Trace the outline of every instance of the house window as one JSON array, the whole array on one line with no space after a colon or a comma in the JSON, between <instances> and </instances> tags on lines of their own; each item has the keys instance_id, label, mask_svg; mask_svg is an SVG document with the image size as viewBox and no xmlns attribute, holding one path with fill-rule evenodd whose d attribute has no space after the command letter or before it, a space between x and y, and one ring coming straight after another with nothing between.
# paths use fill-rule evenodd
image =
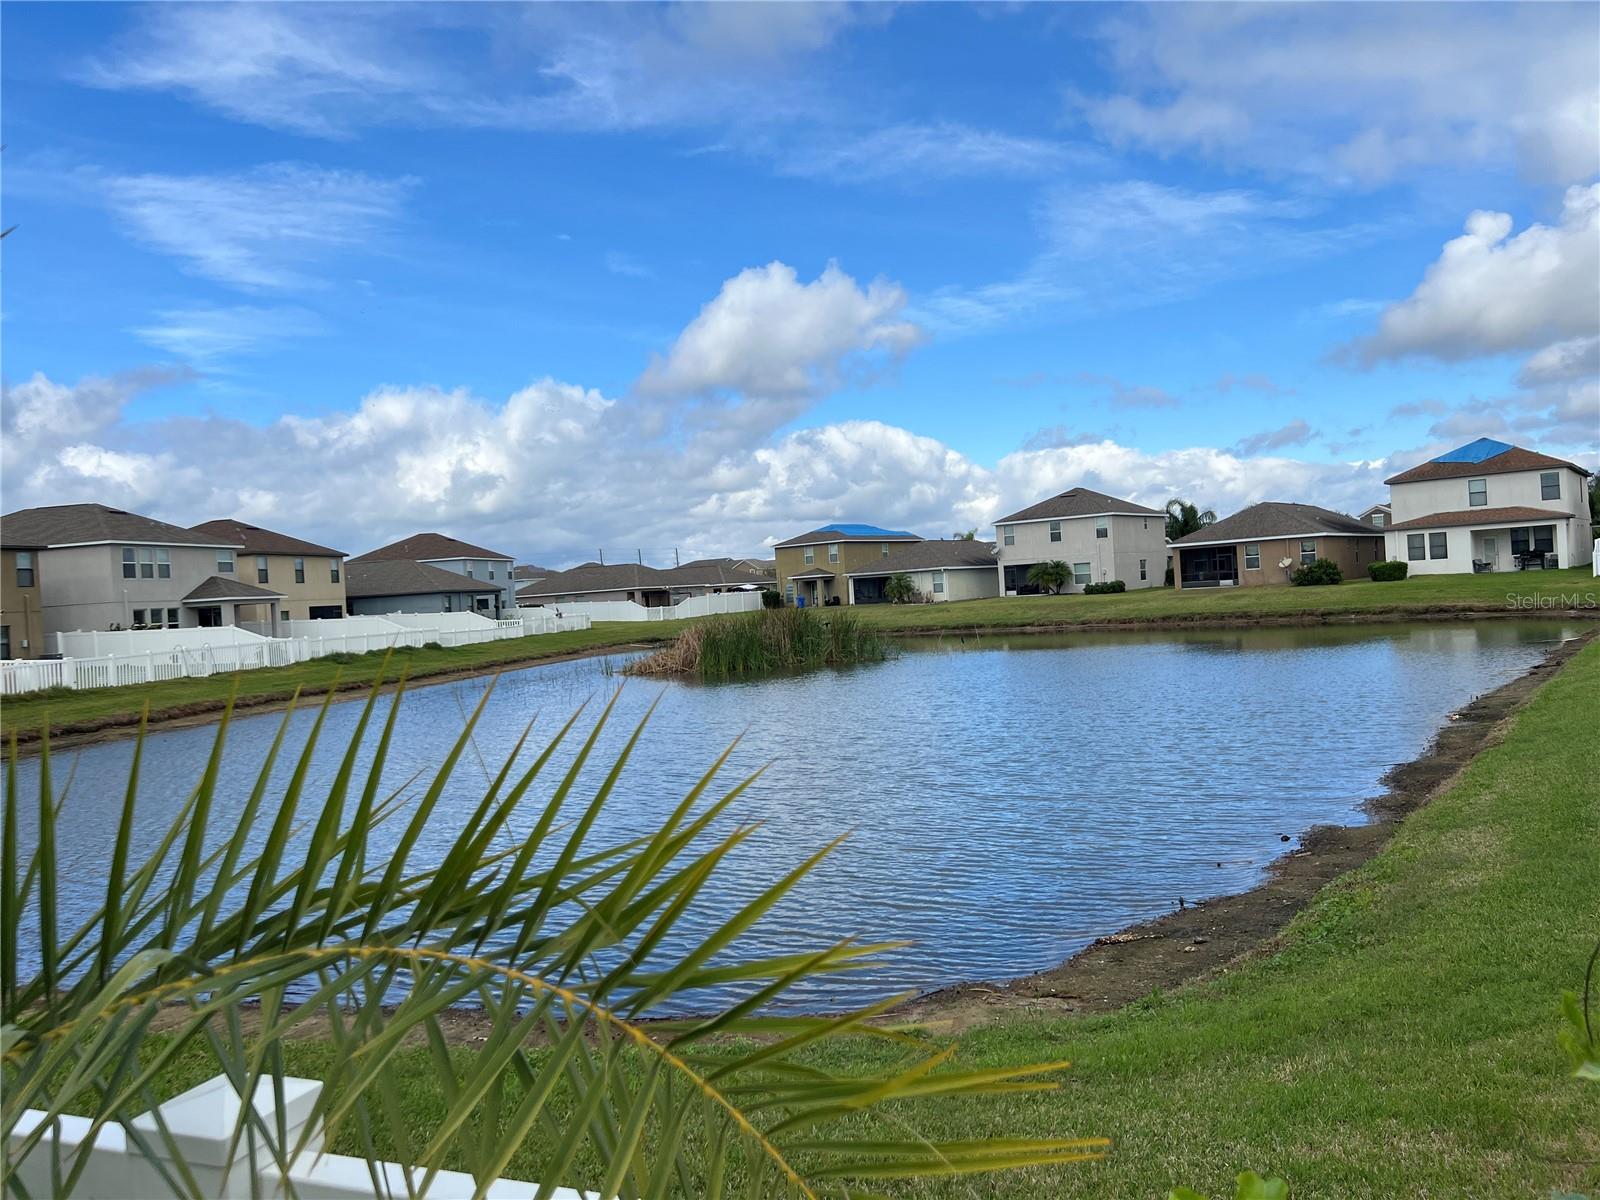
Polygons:
<instances>
[{"instance_id":1,"label":"house window","mask_svg":"<svg viewBox=\"0 0 1600 1200\"><path fill-rule=\"evenodd\" d=\"M446 595L443 599L443 607L442 611L448 613L453 611L453 605L452 596Z\"/></svg>"},{"instance_id":2,"label":"house window","mask_svg":"<svg viewBox=\"0 0 1600 1200\"><path fill-rule=\"evenodd\" d=\"M492 581L496 579L496 574L494 564L490 563L488 567L488 579Z\"/></svg>"},{"instance_id":3,"label":"house window","mask_svg":"<svg viewBox=\"0 0 1600 1200\"><path fill-rule=\"evenodd\" d=\"M1469 507L1487 506L1487 496L1486 479L1471 479L1468 483L1468 491Z\"/></svg>"},{"instance_id":4,"label":"house window","mask_svg":"<svg viewBox=\"0 0 1600 1200\"><path fill-rule=\"evenodd\" d=\"M1443 531L1429 533L1429 558L1434 559L1443 559L1448 557L1447 534Z\"/></svg>"},{"instance_id":5,"label":"house window","mask_svg":"<svg viewBox=\"0 0 1600 1200\"><path fill-rule=\"evenodd\" d=\"M1015 531L1014 526L1009 525L1002 528L1003 545L1010 546L1015 545Z\"/></svg>"},{"instance_id":6,"label":"house window","mask_svg":"<svg viewBox=\"0 0 1600 1200\"><path fill-rule=\"evenodd\" d=\"M1108 526L1108 518L1097 518L1095 535L1097 539L1107 538L1109 533Z\"/></svg>"},{"instance_id":7,"label":"house window","mask_svg":"<svg viewBox=\"0 0 1600 1200\"><path fill-rule=\"evenodd\" d=\"M944 593L944 576L942 572L934 572L932 575L932 590L935 595Z\"/></svg>"},{"instance_id":8,"label":"house window","mask_svg":"<svg viewBox=\"0 0 1600 1200\"><path fill-rule=\"evenodd\" d=\"M1260 544L1246 544L1244 565L1246 569L1255 570L1260 569Z\"/></svg>"},{"instance_id":9,"label":"house window","mask_svg":"<svg viewBox=\"0 0 1600 1200\"><path fill-rule=\"evenodd\" d=\"M1423 561L1425 557L1426 540L1424 535L1420 533L1407 534L1408 561Z\"/></svg>"},{"instance_id":10,"label":"house window","mask_svg":"<svg viewBox=\"0 0 1600 1200\"><path fill-rule=\"evenodd\" d=\"M15 559L16 575L16 586L20 588L30 588L34 586L34 560L32 551L18 551Z\"/></svg>"},{"instance_id":11,"label":"house window","mask_svg":"<svg viewBox=\"0 0 1600 1200\"><path fill-rule=\"evenodd\" d=\"M465 565L465 573L468 578L475 578L473 565L469 563Z\"/></svg>"},{"instance_id":12,"label":"house window","mask_svg":"<svg viewBox=\"0 0 1600 1200\"><path fill-rule=\"evenodd\" d=\"M122 574L124 578L131 579L137 577L136 550L131 547L124 547L122 551Z\"/></svg>"},{"instance_id":13,"label":"house window","mask_svg":"<svg viewBox=\"0 0 1600 1200\"><path fill-rule=\"evenodd\" d=\"M305 559L296 557L294 560L294 581L298 584L304 584L306 581L305 568Z\"/></svg>"},{"instance_id":14,"label":"house window","mask_svg":"<svg viewBox=\"0 0 1600 1200\"><path fill-rule=\"evenodd\" d=\"M803 564L809 566L814 564L814 550L811 546L803 549Z\"/></svg>"},{"instance_id":15,"label":"house window","mask_svg":"<svg viewBox=\"0 0 1600 1200\"><path fill-rule=\"evenodd\" d=\"M1530 552L1551 553L1554 549L1554 525L1516 528L1511 530L1512 549L1514 554L1523 555Z\"/></svg>"},{"instance_id":16,"label":"house window","mask_svg":"<svg viewBox=\"0 0 1600 1200\"><path fill-rule=\"evenodd\" d=\"M155 556L154 549L149 547L139 549L139 560L138 573L140 578L155 578Z\"/></svg>"},{"instance_id":17,"label":"house window","mask_svg":"<svg viewBox=\"0 0 1600 1200\"><path fill-rule=\"evenodd\" d=\"M175 629L180 626L180 610L177 608L167 608L167 623L169 627Z\"/></svg>"},{"instance_id":18,"label":"house window","mask_svg":"<svg viewBox=\"0 0 1600 1200\"><path fill-rule=\"evenodd\" d=\"M1143 518L1143 523L1142 527L1144 530L1148 530L1148 517Z\"/></svg>"},{"instance_id":19,"label":"house window","mask_svg":"<svg viewBox=\"0 0 1600 1200\"><path fill-rule=\"evenodd\" d=\"M1051 521L1049 528L1049 540L1052 542L1060 542L1062 539L1060 521Z\"/></svg>"},{"instance_id":20,"label":"house window","mask_svg":"<svg viewBox=\"0 0 1600 1200\"><path fill-rule=\"evenodd\" d=\"M882 544L880 547L882 558L888 558L890 553L890 546L887 544Z\"/></svg>"},{"instance_id":21,"label":"house window","mask_svg":"<svg viewBox=\"0 0 1600 1200\"><path fill-rule=\"evenodd\" d=\"M171 579L171 571L170 550L166 548L157 548L155 553L158 578Z\"/></svg>"},{"instance_id":22,"label":"house window","mask_svg":"<svg viewBox=\"0 0 1600 1200\"><path fill-rule=\"evenodd\" d=\"M335 583L340 582L340 565L339 560L335 559L330 561L330 582Z\"/></svg>"},{"instance_id":23,"label":"house window","mask_svg":"<svg viewBox=\"0 0 1600 1200\"><path fill-rule=\"evenodd\" d=\"M257 581L259 583L265 583L269 582L269 577L268 558L264 555L260 555L255 558Z\"/></svg>"},{"instance_id":24,"label":"house window","mask_svg":"<svg viewBox=\"0 0 1600 1200\"><path fill-rule=\"evenodd\" d=\"M140 609L133 609L131 616L132 624L136 627L142 626L146 624L146 610Z\"/></svg>"},{"instance_id":25,"label":"house window","mask_svg":"<svg viewBox=\"0 0 1600 1200\"><path fill-rule=\"evenodd\" d=\"M11 659L11 643L9 626L0 625L0 659Z\"/></svg>"},{"instance_id":26,"label":"house window","mask_svg":"<svg viewBox=\"0 0 1600 1200\"><path fill-rule=\"evenodd\" d=\"M1147 581L1147 560L1142 557L1139 561L1139 577L1141 581Z\"/></svg>"},{"instance_id":27,"label":"house window","mask_svg":"<svg viewBox=\"0 0 1600 1200\"><path fill-rule=\"evenodd\" d=\"M838 544L829 544L828 549L828 560L830 564L835 564L839 562L839 554L840 548Z\"/></svg>"},{"instance_id":28,"label":"house window","mask_svg":"<svg viewBox=\"0 0 1600 1200\"><path fill-rule=\"evenodd\" d=\"M1540 473L1541 500L1557 500L1561 499L1560 480L1560 473L1556 471Z\"/></svg>"},{"instance_id":29,"label":"house window","mask_svg":"<svg viewBox=\"0 0 1600 1200\"><path fill-rule=\"evenodd\" d=\"M235 573L236 564L234 551L230 550L217 550L216 567L217 573L231 575Z\"/></svg>"},{"instance_id":30,"label":"house window","mask_svg":"<svg viewBox=\"0 0 1600 1200\"><path fill-rule=\"evenodd\" d=\"M1087 562L1073 563L1073 582L1078 585L1087 585L1091 580L1091 564Z\"/></svg>"},{"instance_id":31,"label":"house window","mask_svg":"<svg viewBox=\"0 0 1600 1200\"><path fill-rule=\"evenodd\" d=\"M1301 540L1300 559L1302 565L1308 565L1316 562L1316 545L1315 540Z\"/></svg>"},{"instance_id":32,"label":"house window","mask_svg":"<svg viewBox=\"0 0 1600 1200\"><path fill-rule=\"evenodd\" d=\"M1385 514L1380 512L1372 514L1371 523L1376 528L1383 528L1385 524Z\"/></svg>"}]
</instances>

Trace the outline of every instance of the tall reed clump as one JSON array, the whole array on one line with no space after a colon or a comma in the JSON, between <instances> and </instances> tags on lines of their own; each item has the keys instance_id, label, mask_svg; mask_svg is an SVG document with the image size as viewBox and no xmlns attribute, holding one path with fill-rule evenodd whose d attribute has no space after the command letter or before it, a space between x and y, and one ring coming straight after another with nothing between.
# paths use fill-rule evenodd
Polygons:
<instances>
[{"instance_id":1,"label":"tall reed clump","mask_svg":"<svg viewBox=\"0 0 1600 1200\"><path fill-rule=\"evenodd\" d=\"M649 676L691 674L713 680L752 676L833 665L883 661L891 654L891 643L850 613L837 610L826 615L814 609L784 608L708 618L694 624L664 649L629 665L626 674Z\"/></svg>"},{"instance_id":2,"label":"tall reed clump","mask_svg":"<svg viewBox=\"0 0 1600 1200\"><path fill-rule=\"evenodd\" d=\"M432 775L395 787L384 775L401 696L384 713L376 684L329 778L312 766L334 691L297 748L288 714L239 808L221 810L228 716L186 801L154 800L172 818L154 843L140 833L151 798L139 795L144 738L136 742L98 904L82 923L64 919L63 854L82 806L58 791L47 737L41 741L36 799L24 799L14 737L5 777L0 872L0 1194L70 1196L90 1160L49 1136L60 1114L85 1112L93 1121L82 1145L117 1127L179 1197L196 1195L182 1147L157 1116L155 1130L133 1119L158 1103L164 1077L183 1056L204 1052L242 1096L282 1095L298 1043L315 1036L324 1086L305 1125L286 1130L273 1113L239 1104L232 1135L236 1162L286 1164L316 1151L308 1141L323 1126L330 1148L367 1158L377 1181L394 1160L421 1195L447 1160L474 1175L480 1197L508 1170L601 1197L842 1197L880 1180L1068 1163L1104 1154L1101 1139L920 1139L913 1110L930 1099L1051 1089L1060 1063L968 1071L948 1062L954 1051L866 1022L896 1001L823 1017L769 1015L797 982L867 963L890 946L843 939L762 958L742 952L743 936L838 844L829 842L688 938L679 918L712 902L727 859L746 856L753 824L732 822L732 807L755 777L719 784L730 746L654 829L607 839L599 819L642 736L647 715L610 761L594 761L616 698L586 730L574 715L542 750L527 747L532 723L469 793L453 777L461 760L480 761L475 734L490 688ZM831 1039L866 1036L897 1052L860 1074L829 1070ZM476 1053L453 1051L446 1034L449 1007L479 1006L490 1028ZM666 1002L725 1005L713 1016L643 1023ZM428 1090L438 1119L418 1129L410 1097Z\"/></svg>"}]
</instances>

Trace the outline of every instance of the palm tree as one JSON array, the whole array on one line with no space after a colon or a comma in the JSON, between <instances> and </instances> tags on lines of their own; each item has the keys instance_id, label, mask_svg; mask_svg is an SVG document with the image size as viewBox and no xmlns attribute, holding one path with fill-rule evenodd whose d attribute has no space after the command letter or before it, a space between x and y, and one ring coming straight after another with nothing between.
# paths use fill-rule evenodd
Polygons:
<instances>
[{"instance_id":1,"label":"palm tree","mask_svg":"<svg viewBox=\"0 0 1600 1200\"><path fill-rule=\"evenodd\" d=\"M885 583L885 594L891 603L897 604L908 603L915 598L917 591L914 583L908 574L902 572L894 574Z\"/></svg>"},{"instance_id":2,"label":"palm tree","mask_svg":"<svg viewBox=\"0 0 1600 1200\"><path fill-rule=\"evenodd\" d=\"M1029 583L1046 589L1052 594L1059 594L1073 576L1071 570L1066 562L1059 560L1034 564L1029 570L1027 577Z\"/></svg>"},{"instance_id":3,"label":"palm tree","mask_svg":"<svg viewBox=\"0 0 1600 1200\"><path fill-rule=\"evenodd\" d=\"M973 528L965 531L956 530L952 535L952 540L971 541L976 541L977 529Z\"/></svg>"},{"instance_id":4,"label":"palm tree","mask_svg":"<svg viewBox=\"0 0 1600 1200\"><path fill-rule=\"evenodd\" d=\"M1180 498L1173 498L1166 503L1166 536L1168 541L1173 541L1204 528L1215 523L1217 519L1216 513L1210 509L1200 509L1194 504Z\"/></svg>"},{"instance_id":5,"label":"palm tree","mask_svg":"<svg viewBox=\"0 0 1600 1200\"><path fill-rule=\"evenodd\" d=\"M767 1015L799 981L860 966L891 947L852 940L766 959L737 955L738 939L839 843L829 843L704 932L685 937L679 917L706 904L710 881L753 831L726 816L754 775L727 790L713 784L733 748L712 764L659 829L610 845L591 833L645 726L642 721L612 763L586 768L617 700L581 735L575 714L537 754L523 754L531 723L499 766L484 763L484 792L446 845L440 801L462 757L479 758L474 736L490 687L432 778L393 791L382 778L401 697L381 717L375 684L324 797L312 798L306 782L333 689L296 755L283 749L294 713L286 714L242 811L222 828L212 817L230 717L223 715L205 771L160 838L149 842L138 793L144 738L137 740L98 910L77 929L59 922L63 799L53 785L48 737L40 745L36 820L20 822L16 740L12 741L0 845L0 1134L10 1143L0 1166L0 1192L70 1195L89 1156L52 1150L51 1124L71 1106L86 1105L94 1129L122 1127L129 1149L156 1164L176 1195L191 1195L181 1150L168 1134L132 1124L200 1056L245 1096L282 1091L292 1061L315 1061L325 1084L301 1133L243 1103L232 1136L252 1164L289 1163L324 1129L330 1146L368 1159L427 1170L455 1158L485 1187L509 1169L605 1196L757 1194L791 1196L843 1195L847 1180L950 1174L1099 1157L1104 1142L1053 1139L925 1143L906 1122L908 1101L1056 1086L1043 1077L1063 1064L972 1071L947 1068L948 1051L865 1022L896 1002L818 1018ZM828 1039L865 1035L901 1052L863 1074L829 1071ZM478 1051L451 1050L442 1018L458 1004L481 1006L489 1030ZM716 1016L641 1023L666 1002L702 1013L738 996ZM419 1130L414 1105L422 1086L439 1118ZM860 1118L882 1100L897 1104L892 1121ZM663 954L673 935L689 949Z\"/></svg>"}]
</instances>

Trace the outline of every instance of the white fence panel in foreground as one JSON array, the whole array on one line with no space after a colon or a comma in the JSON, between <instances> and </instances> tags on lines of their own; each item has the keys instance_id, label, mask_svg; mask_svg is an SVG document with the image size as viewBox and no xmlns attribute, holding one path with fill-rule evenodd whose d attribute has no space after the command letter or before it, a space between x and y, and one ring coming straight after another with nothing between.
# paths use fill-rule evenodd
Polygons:
<instances>
[{"instance_id":1,"label":"white fence panel in foreground","mask_svg":"<svg viewBox=\"0 0 1600 1200\"><path fill-rule=\"evenodd\" d=\"M411 1195L446 1200L470 1196L478 1189L470 1174L440 1170L426 1191L419 1191L423 1174L413 1171L408 1185L405 1169L394 1163L381 1164L382 1186L374 1180L371 1165L363 1158L324 1153L321 1127L305 1132L322 1085L316 1081L292 1078L284 1080L284 1123L288 1150L305 1138L305 1147L284 1172L254 1131L240 1138L236 1153L228 1155L243 1103L227 1077L220 1075L160 1105L159 1112L171 1140L163 1137L153 1113L142 1114L129 1123L175 1178L182 1178L169 1156L175 1146L202 1195L209 1197L297 1197L301 1200L384 1200ZM88 1154L87 1164L71 1195L77 1200L125 1200L129 1197L154 1198L176 1195L155 1162L141 1153L123 1126L103 1126L89 1144L90 1119L63 1115L17 1166L19 1180L31 1196L51 1196L54 1192L52 1161L59 1161L62 1176L74 1166L78 1154ZM482 1193L491 1200L533 1200L540 1188L534 1183L501 1178ZM276 1129L277 1117L272 1080L261 1080L253 1104L267 1129ZM8 1151L13 1153L41 1123L44 1113L27 1109L8 1137ZM592 1200L583 1193L561 1187L552 1193L556 1200Z\"/></svg>"}]
</instances>

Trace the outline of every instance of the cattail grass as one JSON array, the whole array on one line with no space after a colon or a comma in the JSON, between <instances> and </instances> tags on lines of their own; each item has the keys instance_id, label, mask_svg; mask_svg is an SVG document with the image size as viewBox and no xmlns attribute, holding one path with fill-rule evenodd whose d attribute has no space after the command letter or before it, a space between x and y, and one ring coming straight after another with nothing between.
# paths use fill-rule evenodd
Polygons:
<instances>
[{"instance_id":1,"label":"cattail grass","mask_svg":"<svg viewBox=\"0 0 1600 1200\"><path fill-rule=\"evenodd\" d=\"M854 614L838 611L825 615L813 609L783 608L707 618L690 627L665 649L628 665L626 674L649 676L689 674L712 680L745 677L831 665L883 661L890 655L889 641L865 626Z\"/></svg>"}]
</instances>

